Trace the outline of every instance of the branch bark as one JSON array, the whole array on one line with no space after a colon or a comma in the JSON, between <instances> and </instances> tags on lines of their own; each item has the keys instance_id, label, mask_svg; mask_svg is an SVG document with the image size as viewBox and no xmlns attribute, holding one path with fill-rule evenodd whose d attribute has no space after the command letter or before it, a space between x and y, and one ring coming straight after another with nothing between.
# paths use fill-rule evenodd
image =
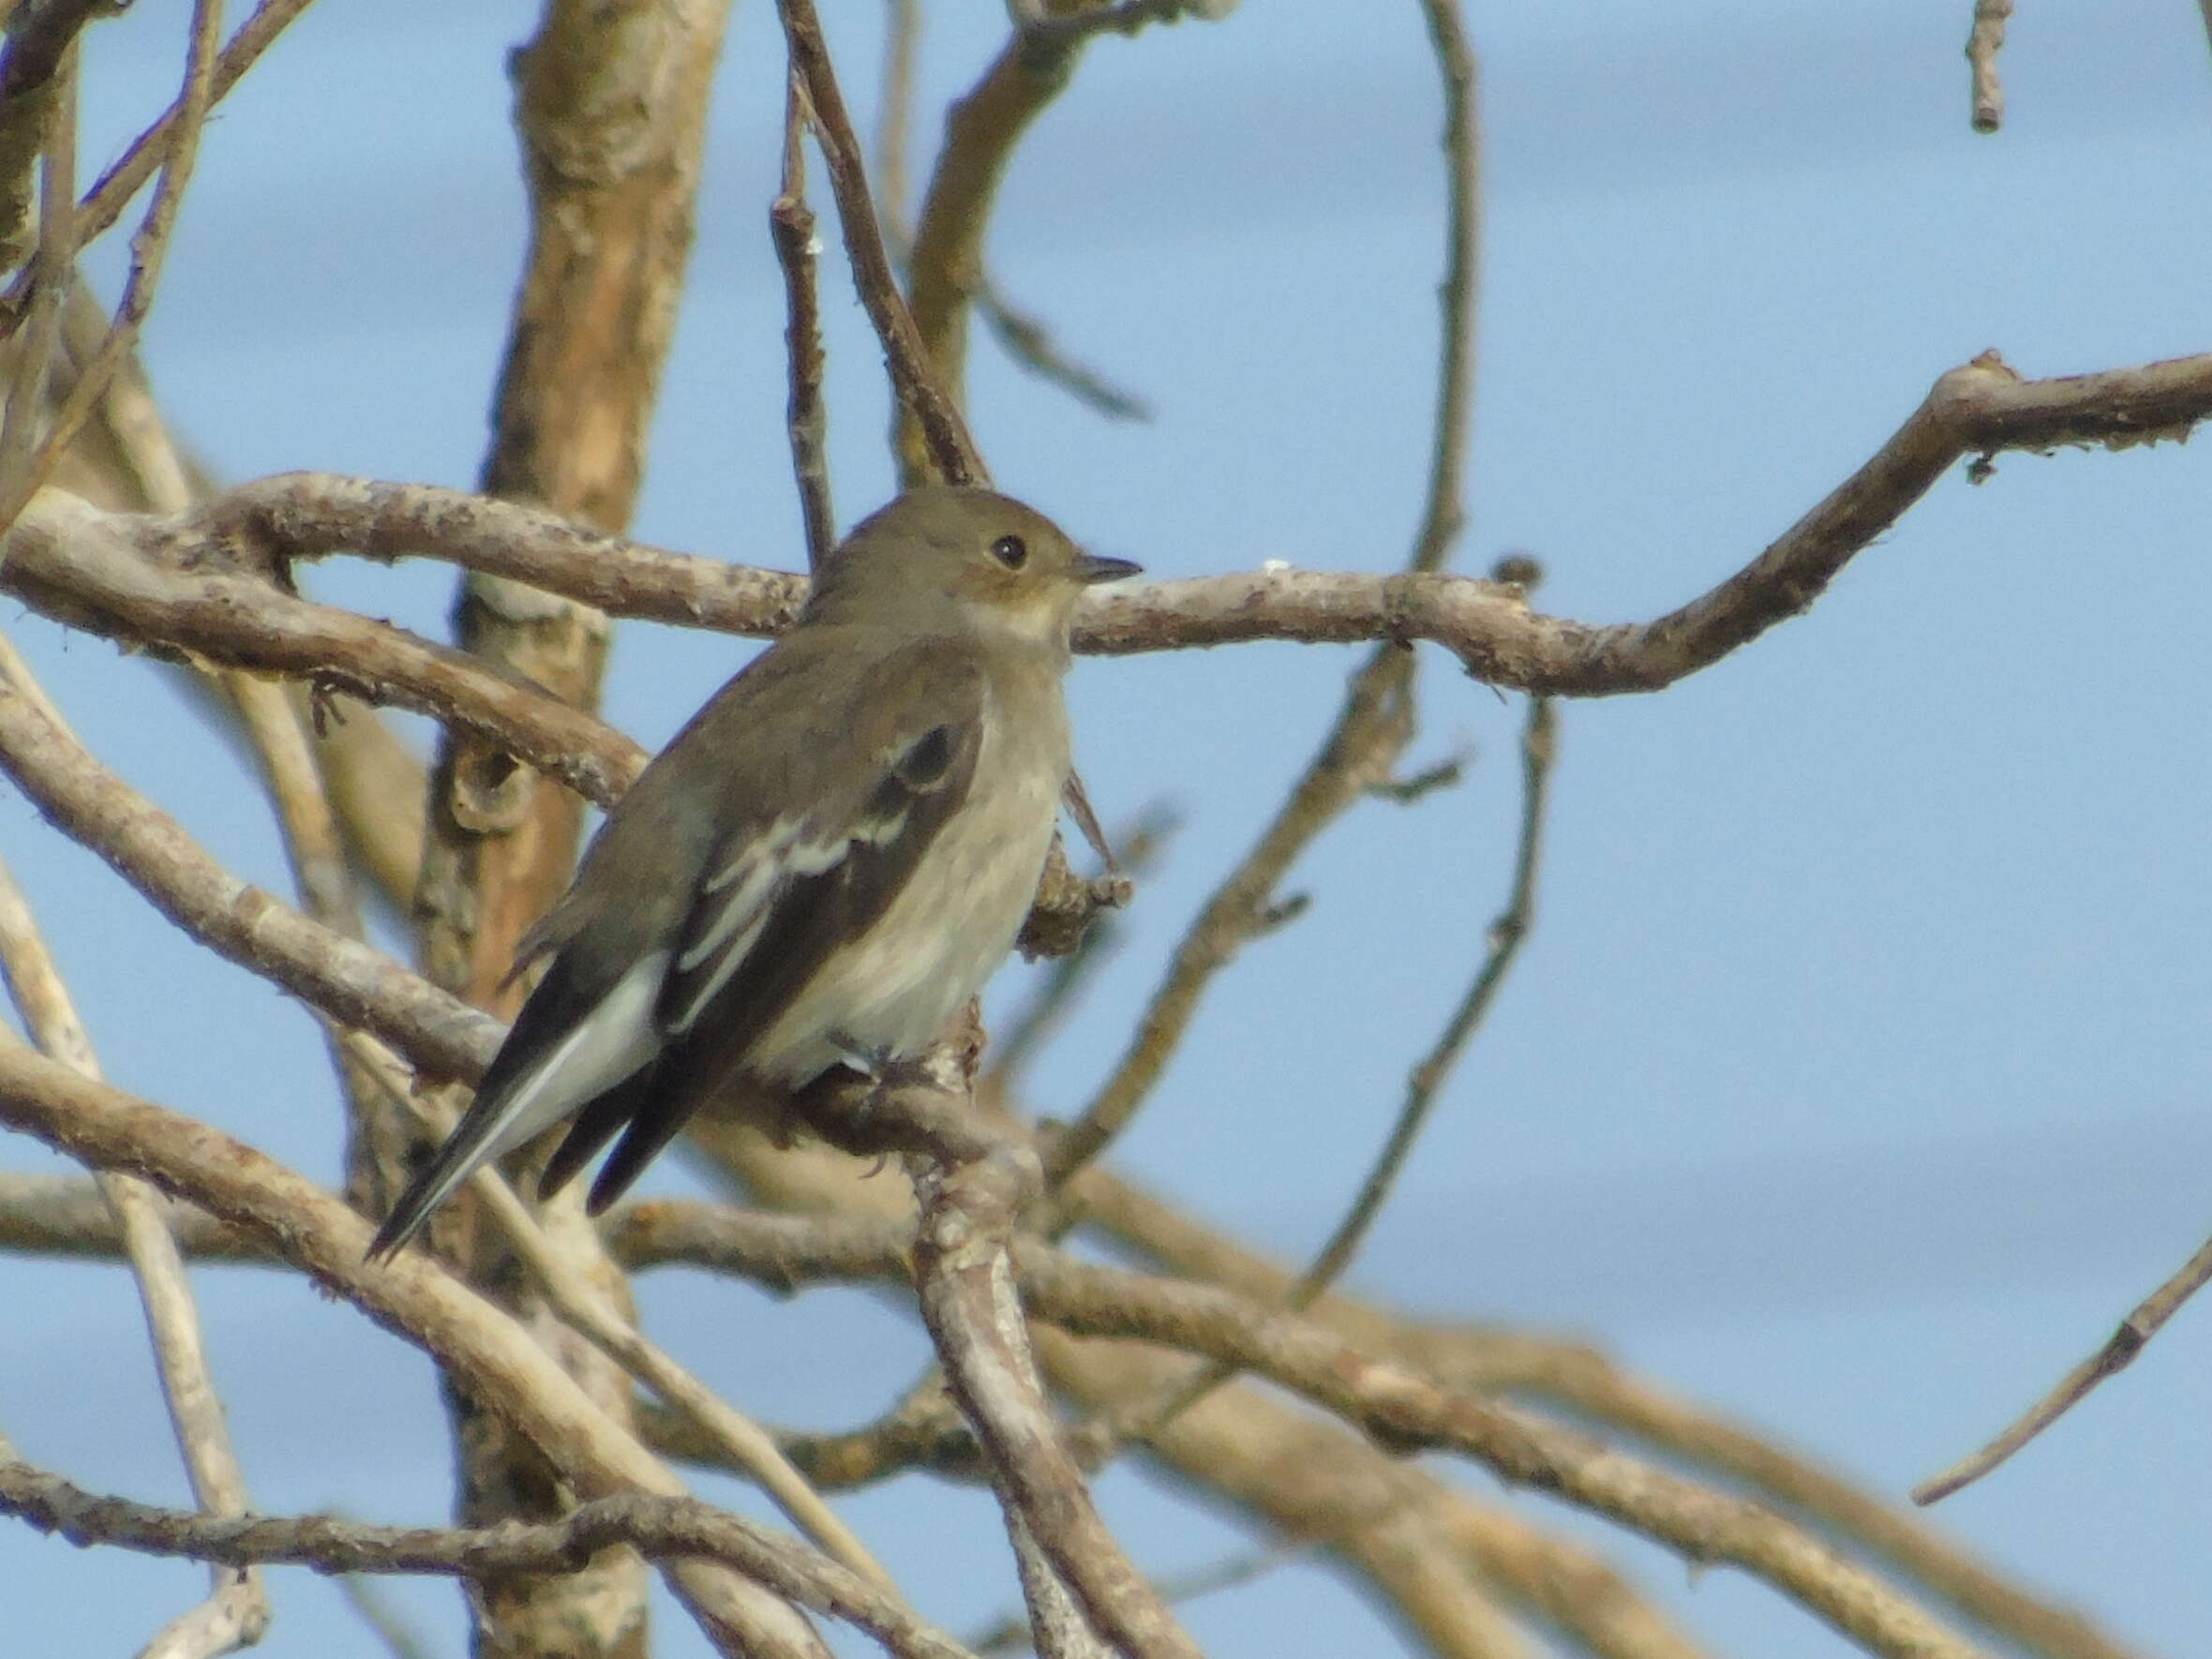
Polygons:
<instances>
[{"instance_id":1,"label":"branch bark","mask_svg":"<svg viewBox=\"0 0 2212 1659\"><path fill-rule=\"evenodd\" d=\"M230 1222L375 1322L426 1350L535 1446L552 1468L589 1499L633 1491L681 1497L681 1484L557 1364L528 1330L418 1252L376 1264L365 1260L372 1231L367 1222L309 1180L211 1128L77 1074L26 1050L0 1045L0 1120L97 1169L134 1173ZM804 1620L781 1597L721 1566L680 1562L667 1569L673 1587L703 1618L720 1651L769 1659L826 1659L826 1652Z\"/></svg>"}]
</instances>

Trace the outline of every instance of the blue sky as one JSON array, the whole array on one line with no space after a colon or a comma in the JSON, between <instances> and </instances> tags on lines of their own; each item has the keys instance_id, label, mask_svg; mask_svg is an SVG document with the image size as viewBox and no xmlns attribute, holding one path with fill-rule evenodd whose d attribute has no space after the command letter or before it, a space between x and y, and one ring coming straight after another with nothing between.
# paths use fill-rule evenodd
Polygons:
<instances>
[{"instance_id":1,"label":"blue sky","mask_svg":"<svg viewBox=\"0 0 2212 1659\"><path fill-rule=\"evenodd\" d=\"M2212 994L2205 451L2006 456L1984 486L1950 477L1805 617L1665 695L1567 706L1539 929L1354 1280L1405 1305L1574 1333L1894 1494L1977 1442L2104 1336L2204 1235ZM2109 367L2212 348L2204 203L2212 186L2212 55L2187 0L2023 9L2006 51L2007 129L1968 131L1964 7L1604 3L1472 11L1488 132L1478 405L1462 570L1525 548L1547 564L1546 607L1594 621L1648 618L1732 572L1876 449L1942 371L1992 346L2034 376ZM1228 21L1099 42L1016 163L991 253L1004 287L1159 411L1148 426L1107 426L979 345L973 414L997 476L1099 546L1173 577L1261 561L1381 570L1400 561L1419 514L1442 230L1437 96L1416 7L1255 0ZM523 223L501 68L530 7L325 1L238 91L212 130L146 347L165 407L225 477L306 467L466 486L476 471ZM1118 1155L1132 1173L1288 1254L1324 1236L1502 903L1511 851L1518 708L1428 658L1414 765L1473 746L1469 782L1412 808L1363 805L1294 872L1311 911L1247 951ZM1072 1112L1104 1071L1193 908L1265 818L1335 710L1352 652L1273 646L1079 665L1072 687L1083 767L1110 822L1172 801L1187 825L1127 919L1125 946L1035 1078L1040 1110ZM2206 1314L2193 1310L2045 1442L1940 1514L1974 1547L2160 1654L2193 1652L2211 1624ZM800 557L782 431L781 291L764 234L782 74L771 7L740 7L719 94L697 255L636 531L662 544L788 567ZM327 1072L312 1024L273 990L199 958L12 797L0 800L0 843L55 937L112 1077L329 1176L338 1149ZM206 1273L211 1347L260 1506L442 1517L445 1453L426 1364L287 1279ZM0 1263L0 1422L26 1453L96 1487L182 1496L127 1281L117 1272ZM775 1306L741 1291L648 1281L685 1358L749 1410L828 1427L872 1413L922 1353L898 1320L848 1294ZM165 678L30 618L7 622L90 742L244 874L281 886L281 852L221 743L177 711ZM32 1653L118 1651L181 1607L196 1577L0 1532L0 1593ZM904 1482L855 1502L857 1524L964 1629L1011 1595L985 1502ZM1327 1573L1296 1567L1190 1609L1212 1653L1392 1652L1397 1638ZM1618 1544L1641 1581L1725 1653L1847 1651L1762 1588ZM617 643L609 717L657 743L742 659L741 643L636 626ZM90 36L88 168L168 95L184 7L150 0ZM834 473L846 523L889 489L877 355L844 290L829 286ZM1104 1498L1145 1565L1171 1572L1235 1547L1236 1533L1122 1471ZM352 1657L380 1652L321 1580L285 1576L267 1652ZM318 594L439 629L449 576L334 564L310 576ZM941 102L994 47L996 8L932 21L924 82ZM835 37L852 87L874 83L874 8L856 8ZM440 1654L460 1652L448 1588L402 1592ZM673 1615L660 1651L700 1651Z\"/></svg>"}]
</instances>

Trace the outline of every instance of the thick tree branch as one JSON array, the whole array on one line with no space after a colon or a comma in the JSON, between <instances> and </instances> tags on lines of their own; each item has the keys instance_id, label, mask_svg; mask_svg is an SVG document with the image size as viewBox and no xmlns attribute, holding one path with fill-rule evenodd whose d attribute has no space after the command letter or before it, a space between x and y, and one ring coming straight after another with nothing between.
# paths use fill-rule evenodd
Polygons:
<instances>
[{"instance_id":1,"label":"thick tree branch","mask_svg":"<svg viewBox=\"0 0 2212 1659\"><path fill-rule=\"evenodd\" d=\"M1310 1317L1367 1350L1398 1355L1451 1386L1556 1404L1581 1421L1622 1432L1681 1465L1748 1489L1830 1535L1844 1537L1980 1623L2052 1659L2136 1659L2127 1649L2078 1614L2026 1592L1910 1514L1750 1429L1674 1397L1587 1345L1535 1334L1412 1320L1353 1297L1333 1293L1317 1304ZM1075 1191L1086 1222L1112 1242L1171 1273L1205 1281L1263 1302L1278 1302L1293 1280L1290 1273L1234 1240L1109 1172L1091 1171Z\"/></svg>"},{"instance_id":2,"label":"thick tree branch","mask_svg":"<svg viewBox=\"0 0 2212 1659\"><path fill-rule=\"evenodd\" d=\"M1448 1449L1468 1456L1511 1485L1530 1487L1619 1522L1696 1562L1744 1567L1884 1659L1970 1659L1978 1651L1813 1534L1757 1504L1717 1492L1619 1453L1585 1436L1441 1383L1395 1360L1363 1351L1308 1321L1276 1314L1215 1288L1149 1279L1024 1245L1016 1250L1024 1299L1035 1314L1073 1334L1157 1341L1201 1353L1267 1378L1401 1451Z\"/></svg>"},{"instance_id":3,"label":"thick tree branch","mask_svg":"<svg viewBox=\"0 0 2212 1659\"><path fill-rule=\"evenodd\" d=\"M97 1168L135 1173L242 1228L266 1248L389 1330L424 1348L522 1434L588 1499L635 1491L681 1497L681 1484L569 1377L528 1331L417 1251L378 1263L365 1260L372 1230L366 1221L308 1180L212 1128L82 1077L24 1049L0 1045L0 1121ZM823 1659L819 1639L785 1601L724 1568L692 1563L672 1566L669 1577L724 1651L768 1659Z\"/></svg>"},{"instance_id":4,"label":"thick tree branch","mask_svg":"<svg viewBox=\"0 0 2212 1659\"><path fill-rule=\"evenodd\" d=\"M228 874L171 818L96 759L39 708L0 660L0 769L55 826L103 859L164 915L203 945L296 995L338 1023L373 1031L433 1077L474 1079L497 1046L501 1027L366 945L322 928L265 891Z\"/></svg>"},{"instance_id":5,"label":"thick tree branch","mask_svg":"<svg viewBox=\"0 0 2212 1659\"><path fill-rule=\"evenodd\" d=\"M2092 375L2023 381L1992 356L1948 373L1882 451L1744 569L1684 606L1647 623L1600 625L1547 616L1529 608L1519 586L1450 575L1263 570L1148 585L1092 602L1079 617L1076 646L1087 653L1126 654L1263 640L1351 644L1386 640L1434 642L1459 657L1476 676L1503 688L1577 697L1655 691L1697 671L1810 605L1846 562L1883 535L1954 461L2009 452L2177 440L2212 412L2212 353ZM786 628L805 595L804 578L635 546L581 529L555 516L450 490L315 474L288 474L239 486L187 521L158 521L145 544L164 564L211 555L217 536L234 536L275 558L314 558L349 550L382 560L429 556L562 593L617 614L758 635ZM65 618L69 578L55 571L53 608Z\"/></svg>"},{"instance_id":6,"label":"thick tree branch","mask_svg":"<svg viewBox=\"0 0 2212 1659\"><path fill-rule=\"evenodd\" d=\"M427 714L473 733L563 781L588 800L609 805L627 787L648 757L633 741L516 674L391 625L295 597L259 575L200 557L200 548L167 546L159 520L103 512L58 490L37 496L1 545L8 551L0 587L56 620L127 643L155 644L199 661L285 675Z\"/></svg>"},{"instance_id":7,"label":"thick tree branch","mask_svg":"<svg viewBox=\"0 0 2212 1659\"><path fill-rule=\"evenodd\" d=\"M1024 1561L1034 1622L1041 1632L1069 1622L1053 1592L1065 1585L1089 1626L1132 1659L1196 1659L1198 1651L1168 1607L1132 1566L1099 1516L1043 1393L1014 1284L1009 1248L1020 1215L1042 1187L1035 1155L1009 1144L978 1158L935 1167L921 1184L922 1217L915 1246L915 1272L922 1313L944 1364L948 1385L979 1439ZM1026 1545L1032 1539L1050 1568L1030 1569ZM1069 1631L1069 1651L1080 1651L1081 1633Z\"/></svg>"}]
</instances>

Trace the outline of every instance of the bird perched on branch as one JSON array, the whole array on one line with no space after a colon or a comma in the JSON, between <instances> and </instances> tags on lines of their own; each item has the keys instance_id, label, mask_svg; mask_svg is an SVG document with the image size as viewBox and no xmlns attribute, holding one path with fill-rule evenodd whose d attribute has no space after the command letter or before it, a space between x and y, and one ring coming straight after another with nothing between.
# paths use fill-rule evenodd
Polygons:
<instances>
[{"instance_id":1,"label":"bird perched on branch","mask_svg":"<svg viewBox=\"0 0 2212 1659\"><path fill-rule=\"evenodd\" d=\"M613 1203L700 1106L740 1079L797 1090L840 1064L870 1075L925 1048L1007 956L1035 892L1071 761L1063 692L1072 612L1084 587L1138 574L1134 563L1085 554L1046 518L1018 501L980 489L934 486L905 494L862 523L823 563L798 624L725 685L643 772L593 841L570 889L521 944L516 969L550 958L457 1127L402 1194L370 1247L371 1257L394 1253L472 1171L573 1118L539 1185L548 1196L620 1134L588 1197L592 1214Z\"/></svg>"}]
</instances>

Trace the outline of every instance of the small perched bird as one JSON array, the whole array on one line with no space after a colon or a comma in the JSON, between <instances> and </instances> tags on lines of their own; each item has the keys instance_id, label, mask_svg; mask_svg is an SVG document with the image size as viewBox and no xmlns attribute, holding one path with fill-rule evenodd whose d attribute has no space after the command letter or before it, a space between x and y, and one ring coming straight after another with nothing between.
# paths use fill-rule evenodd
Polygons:
<instances>
[{"instance_id":1,"label":"small perched bird","mask_svg":"<svg viewBox=\"0 0 2212 1659\"><path fill-rule=\"evenodd\" d=\"M1018 501L978 488L933 486L906 493L865 521L824 561L797 626L731 680L638 777L588 849L573 886L522 942L516 970L551 956L461 1121L397 1202L370 1246L371 1258L396 1252L469 1174L566 1118L575 1120L542 1175L540 1192L555 1192L619 1132L621 1137L589 1193L591 1214L613 1203L700 1106L740 1078L797 1090L841 1063L868 1075L923 1050L1006 958L1034 896L1071 761L1063 690L1072 611L1084 587L1138 574L1136 564L1085 554L1049 520Z\"/></svg>"}]
</instances>

